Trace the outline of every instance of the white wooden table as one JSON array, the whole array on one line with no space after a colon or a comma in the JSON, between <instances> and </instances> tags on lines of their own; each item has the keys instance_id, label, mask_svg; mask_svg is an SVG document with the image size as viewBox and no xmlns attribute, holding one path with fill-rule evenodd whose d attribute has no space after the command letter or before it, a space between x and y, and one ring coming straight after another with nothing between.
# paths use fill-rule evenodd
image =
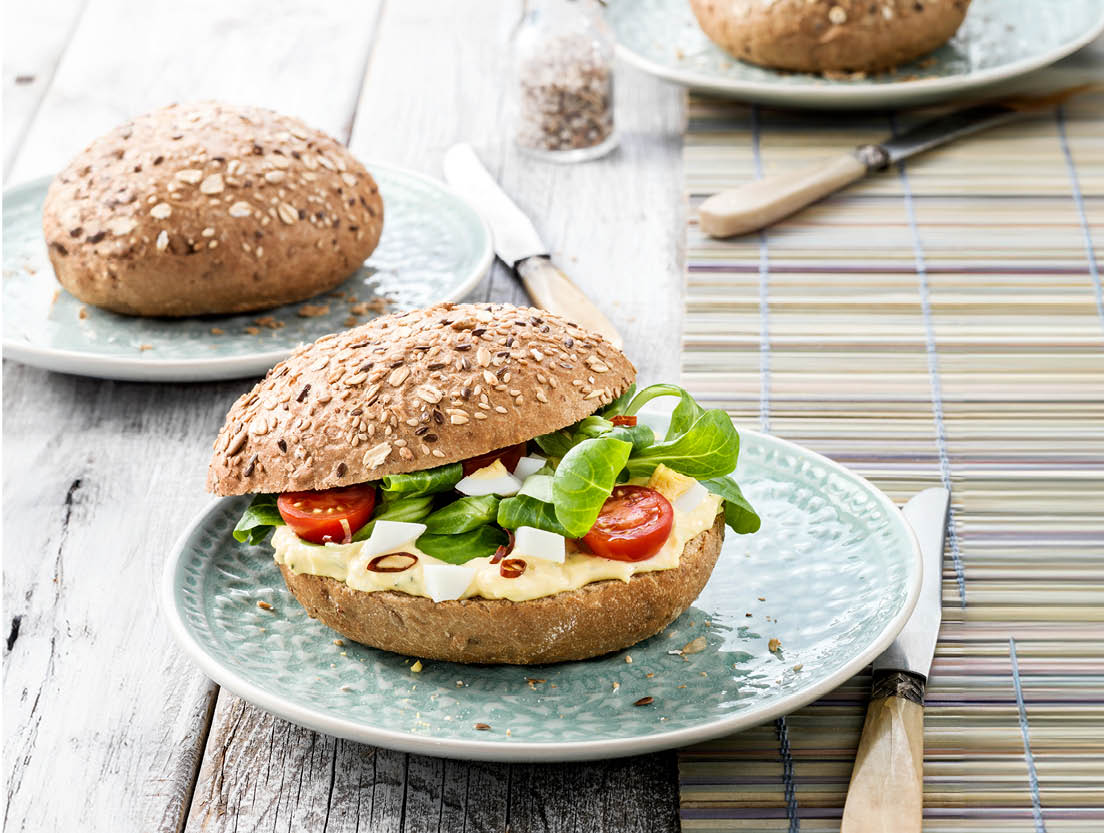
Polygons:
<instances>
[{"instance_id":1,"label":"white wooden table","mask_svg":"<svg viewBox=\"0 0 1104 833\"><path fill-rule=\"evenodd\" d=\"M4 362L4 722L7 831L423 831L666 831L678 828L674 753L584 765L501 765L438 760L376 749L319 735L267 715L213 684L178 652L165 627L154 592L167 548L208 498L202 489L211 444L227 408L253 381L182 385L116 383L46 372ZM314 3L304 0L40 0L8 0L4 23L3 171L8 184L55 171L94 136L131 116L170 102L206 98L269 106L302 118L348 142L355 154L439 175L442 152L455 140L471 140L491 170L532 216L561 262L625 333L626 348L645 380L677 379L683 220L679 163L684 93L626 69L617 76L622 148L603 161L568 168L527 162L511 148L505 126L510 34L521 17L521 2L405 0ZM472 297L524 301L524 291L500 265Z\"/></svg>"}]
</instances>

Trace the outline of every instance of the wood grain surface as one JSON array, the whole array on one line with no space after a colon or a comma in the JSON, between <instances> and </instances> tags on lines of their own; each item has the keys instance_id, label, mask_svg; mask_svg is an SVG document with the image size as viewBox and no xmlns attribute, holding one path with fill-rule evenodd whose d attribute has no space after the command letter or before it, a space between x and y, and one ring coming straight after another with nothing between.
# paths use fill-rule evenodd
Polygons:
<instances>
[{"instance_id":1,"label":"wood grain surface","mask_svg":"<svg viewBox=\"0 0 1104 833\"><path fill-rule=\"evenodd\" d=\"M202 486L212 440L229 405L253 380L191 385L131 384L80 378L4 362L4 722L7 831L337 830L342 831L672 831L678 828L674 754L587 764L529 766L446 761L377 749L316 734L272 717L211 684L174 646L156 604L156 586L166 552L191 517L209 500ZM521 2L312 4L306 1L147 3L137 0L73 0L21 7L4 21L4 182L15 182L52 172L101 131L137 113L171 101L211 97L277 107L348 141L356 154L440 175L440 158L450 143L466 139L534 221L561 265L620 328L643 380L676 379L681 312L681 91L629 70L618 72L620 149L600 162L564 167L526 162L511 147L508 131L509 38L521 16ZM525 302L519 282L498 264L472 297Z\"/></svg>"}]
</instances>

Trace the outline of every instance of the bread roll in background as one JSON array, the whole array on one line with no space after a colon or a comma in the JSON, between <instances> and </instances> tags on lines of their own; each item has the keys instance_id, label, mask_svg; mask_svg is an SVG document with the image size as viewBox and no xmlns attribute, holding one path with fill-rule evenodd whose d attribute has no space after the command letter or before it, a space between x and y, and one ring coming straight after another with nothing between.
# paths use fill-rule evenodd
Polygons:
<instances>
[{"instance_id":1,"label":"bread roll in background","mask_svg":"<svg viewBox=\"0 0 1104 833\"><path fill-rule=\"evenodd\" d=\"M60 284L80 300L115 312L146 317L247 312L299 301L337 286L359 268L379 243L384 211L377 186L367 170L339 142L295 119L266 109L204 102L166 107L138 117L93 141L51 183L44 206L43 224L49 255Z\"/></svg>"},{"instance_id":2,"label":"bread roll in background","mask_svg":"<svg viewBox=\"0 0 1104 833\"><path fill-rule=\"evenodd\" d=\"M887 70L925 55L948 41L962 24L970 0L688 0L705 34L716 44L740 60L772 68L806 72L846 72Z\"/></svg>"}]
</instances>

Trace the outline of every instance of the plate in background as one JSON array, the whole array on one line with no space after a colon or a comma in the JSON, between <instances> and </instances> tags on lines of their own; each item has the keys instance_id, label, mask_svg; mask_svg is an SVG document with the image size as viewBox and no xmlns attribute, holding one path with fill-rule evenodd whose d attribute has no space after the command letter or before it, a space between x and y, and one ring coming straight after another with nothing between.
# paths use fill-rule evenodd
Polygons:
<instances>
[{"instance_id":1,"label":"plate in background","mask_svg":"<svg viewBox=\"0 0 1104 833\"><path fill-rule=\"evenodd\" d=\"M84 304L59 287L48 259L41 229L41 209L50 178L40 179L5 191L3 209L3 357L46 369L105 378L138 381L201 381L262 375L300 344L353 325L351 317L362 323L378 313L358 305L386 298L386 311L400 311L465 297L486 274L494 258L490 230L476 212L459 196L438 181L418 173L373 162L367 166L380 186L386 219L380 243L363 268L336 289L307 300L274 309L238 315L191 317L177 319L127 317Z\"/></svg>"},{"instance_id":2,"label":"plate in background","mask_svg":"<svg viewBox=\"0 0 1104 833\"><path fill-rule=\"evenodd\" d=\"M687 0L607 0L606 16L618 39L618 53L625 61L659 77L705 92L779 106L829 108L892 107L935 102L1013 78L1056 62L1104 33L1104 5L1097 0L1067 0L1051 4L1036 0L973 0L963 26L950 42L926 57L899 67L896 71L853 80L829 80L817 75L773 70L738 61L713 44L701 30Z\"/></svg>"},{"instance_id":3,"label":"plate in background","mask_svg":"<svg viewBox=\"0 0 1104 833\"><path fill-rule=\"evenodd\" d=\"M751 536L728 534L714 574L697 602L663 633L628 649L593 660L541 666L470 666L427 660L421 673L412 673L410 658L334 639L340 635L311 618L287 590L268 546L240 546L230 534L250 496L222 499L210 505L181 536L164 566L161 601L170 628L186 652L219 684L275 715L328 734L408 752L478 760L539 761L609 758L679 746L723 735L772 719L819 698L862 669L892 641L911 613L921 582L921 562L915 536L894 504L870 483L824 457L777 438L744 431L737 474L743 490L764 519L761 531ZM704 651L684 656L673 653L701 635L707 640ZM651 706L633 706L643 696L655 698ZM782 642L778 652L768 650L772 637Z\"/></svg>"}]
</instances>

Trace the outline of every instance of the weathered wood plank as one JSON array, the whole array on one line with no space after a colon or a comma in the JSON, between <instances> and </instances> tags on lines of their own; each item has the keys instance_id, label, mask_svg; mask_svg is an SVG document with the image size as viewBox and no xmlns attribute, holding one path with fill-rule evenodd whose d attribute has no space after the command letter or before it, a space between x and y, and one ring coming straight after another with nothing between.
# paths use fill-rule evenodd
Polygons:
<instances>
[{"instance_id":1,"label":"weathered wood plank","mask_svg":"<svg viewBox=\"0 0 1104 833\"><path fill-rule=\"evenodd\" d=\"M5 737L8 803L5 830L175 830L189 801L215 688L178 653L158 619L156 588L163 551L175 538L184 519L202 505L202 467L206 452L196 438L215 431L218 407L230 400L231 385L211 386L203 391L105 383L5 363L4 404L5 552L4 603L8 644L4 654ZM45 785L66 785L49 799Z\"/></svg>"},{"instance_id":2,"label":"weathered wood plank","mask_svg":"<svg viewBox=\"0 0 1104 833\"><path fill-rule=\"evenodd\" d=\"M188 519L208 501L202 488L211 439L244 382L189 386L121 384L50 373L4 362L4 607L10 646L4 651L6 830L177 831L183 826L215 702L216 687L179 653L161 622L155 594L164 553ZM268 2L149 4L134 0L90 0L14 161L11 180L24 179L54 170L97 133L135 113L168 102L206 96L271 105L301 116L343 138L347 137L380 4L335 7L290 0ZM283 741L273 754L290 754L298 745Z\"/></svg>"},{"instance_id":3,"label":"weathered wood plank","mask_svg":"<svg viewBox=\"0 0 1104 833\"><path fill-rule=\"evenodd\" d=\"M646 379L676 378L680 317L682 207L678 166L683 107L681 91L629 70L618 76L623 147L603 162L567 167L533 164L513 151L506 132L504 95L509 63L508 38L520 16L520 4L445 4L408 0L385 7L349 145L362 159L381 159L439 175L441 154L455 141L471 140L492 172L533 217L561 262L623 329L628 350ZM322 815L326 831L581 831L676 831L677 788L672 754L592 764L525 766L450 761L396 753L320 737L298 729L279 733L280 722L222 691L187 826L188 831L228 831L238 829L309 829L324 801L329 812ZM522 302L525 297L518 281L499 264L471 297ZM273 732L293 747L277 758L269 753Z\"/></svg>"},{"instance_id":4,"label":"weathered wood plank","mask_svg":"<svg viewBox=\"0 0 1104 833\"><path fill-rule=\"evenodd\" d=\"M380 1L322 5L304 0L237 1L191 0L187 3L150 3L143 0L91 0L58 67L54 80L17 155L11 171L11 182L52 173L97 135L135 115L172 102L212 98L269 107L303 118L307 123L343 139L347 138L375 28Z\"/></svg>"},{"instance_id":5,"label":"weathered wood plank","mask_svg":"<svg viewBox=\"0 0 1104 833\"><path fill-rule=\"evenodd\" d=\"M22 139L51 83L57 64L79 21L86 0L57 0L47 3L20 4L17 14L14 8L9 8L4 20L3 55L3 171L6 179Z\"/></svg>"}]
</instances>

